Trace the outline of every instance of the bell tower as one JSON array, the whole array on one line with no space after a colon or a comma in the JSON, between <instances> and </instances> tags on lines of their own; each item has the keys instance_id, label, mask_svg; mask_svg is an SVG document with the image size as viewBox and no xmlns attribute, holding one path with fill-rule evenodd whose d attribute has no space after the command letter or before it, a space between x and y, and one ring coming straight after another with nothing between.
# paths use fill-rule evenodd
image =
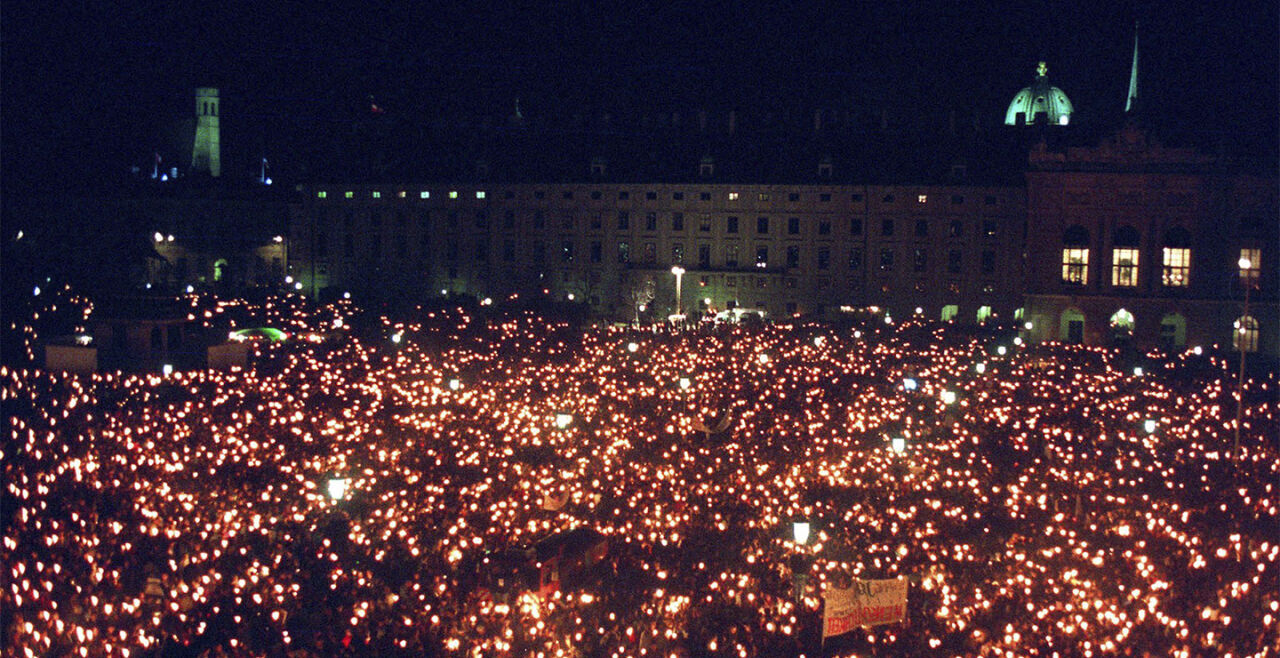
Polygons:
<instances>
[{"instance_id":1,"label":"bell tower","mask_svg":"<svg viewBox=\"0 0 1280 658\"><path fill-rule=\"evenodd\" d=\"M196 125L191 166L192 172L206 173L213 177L220 177L219 97L217 88L196 88Z\"/></svg>"}]
</instances>

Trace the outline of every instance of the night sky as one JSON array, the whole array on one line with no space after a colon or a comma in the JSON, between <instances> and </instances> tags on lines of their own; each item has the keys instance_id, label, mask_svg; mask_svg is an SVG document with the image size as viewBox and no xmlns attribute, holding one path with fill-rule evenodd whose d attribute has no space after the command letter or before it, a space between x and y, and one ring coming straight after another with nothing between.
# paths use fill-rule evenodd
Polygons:
<instances>
[{"instance_id":1,"label":"night sky","mask_svg":"<svg viewBox=\"0 0 1280 658\"><path fill-rule=\"evenodd\" d=\"M714 112L758 107L811 114L811 108L887 108L902 113L950 108L999 121L1011 96L1031 81L1037 60L1048 60L1050 81L1069 95L1081 120L1100 126L1119 125L1126 91L1135 17L1142 22L1142 94L1151 127L1170 145L1196 145L1274 160L1277 139L1278 15L1276 2L1174 3L1031 1L1016 2L661 3L572 1L522 9L482 2L376 4L237 2L105 2L65 3L5 2L0 9L3 120L0 138L4 190L11 193L115 175L133 165L150 166L153 151L182 168L188 164L194 86L218 86L222 91L224 176L250 177L263 154L282 172L298 171L294 158L342 158L337 138L368 113L371 97L404 127L456 116L504 117L519 97L525 115L532 118L609 112L619 116L706 107Z\"/></svg>"}]
</instances>

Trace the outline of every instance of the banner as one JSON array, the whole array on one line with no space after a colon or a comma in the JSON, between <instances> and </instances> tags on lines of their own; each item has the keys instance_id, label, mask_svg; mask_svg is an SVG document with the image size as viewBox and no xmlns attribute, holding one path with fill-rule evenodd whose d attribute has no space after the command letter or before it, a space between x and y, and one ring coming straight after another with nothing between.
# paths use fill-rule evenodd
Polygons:
<instances>
[{"instance_id":1,"label":"banner","mask_svg":"<svg viewBox=\"0 0 1280 658\"><path fill-rule=\"evenodd\" d=\"M844 589L832 587L825 591L824 600L823 637L829 637L846 633L859 627L893 623L905 620L908 583L904 578L884 580L857 580L851 588Z\"/></svg>"}]
</instances>

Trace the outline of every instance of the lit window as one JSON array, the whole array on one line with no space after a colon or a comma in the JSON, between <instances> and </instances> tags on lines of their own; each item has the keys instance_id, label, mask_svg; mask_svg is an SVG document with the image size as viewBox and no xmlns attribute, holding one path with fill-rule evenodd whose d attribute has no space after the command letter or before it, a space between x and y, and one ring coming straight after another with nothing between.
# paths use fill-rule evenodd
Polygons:
<instances>
[{"instance_id":1,"label":"lit window","mask_svg":"<svg viewBox=\"0 0 1280 658\"><path fill-rule=\"evenodd\" d=\"M758 194L758 201L765 202L770 201L771 198L769 193L762 192Z\"/></svg>"},{"instance_id":2,"label":"lit window","mask_svg":"<svg viewBox=\"0 0 1280 658\"><path fill-rule=\"evenodd\" d=\"M401 190L397 192L397 197L402 199L406 197L406 192L403 190Z\"/></svg>"},{"instance_id":3,"label":"lit window","mask_svg":"<svg viewBox=\"0 0 1280 658\"><path fill-rule=\"evenodd\" d=\"M485 195L486 195L485 191L481 190L477 191L476 192L476 198L479 199L485 199Z\"/></svg>"},{"instance_id":4,"label":"lit window","mask_svg":"<svg viewBox=\"0 0 1280 658\"><path fill-rule=\"evenodd\" d=\"M729 200L732 201L736 200L740 197L738 192L729 192L728 197Z\"/></svg>"},{"instance_id":5,"label":"lit window","mask_svg":"<svg viewBox=\"0 0 1280 658\"><path fill-rule=\"evenodd\" d=\"M457 199L458 197L458 192L455 190L451 190L449 193L449 198L452 199Z\"/></svg>"},{"instance_id":6,"label":"lit window","mask_svg":"<svg viewBox=\"0 0 1280 658\"><path fill-rule=\"evenodd\" d=\"M1190 254L1190 248L1163 247L1163 258L1162 282L1165 287L1186 287L1188 283Z\"/></svg>"},{"instance_id":7,"label":"lit window","mask_svg":"<svg viewBox=\"0 0 1280 658\"><path fill-rule=\"evenodd\" d=\"M1232 342L1233 349L1239 351L1254 352L1258 350L1259 328L1257 320L1250 316L1244 316L1238 319L1232 324L1234 328Z\"/></svg>"},{"instance_id":8,"label":"lit window","mask_svg":"<svg viewBox=\"0 0 1280 658\"><path fill-rule=\"evenodd\" d=\"M430 191L421 191L420 194L420 198L423 199L429 199L430 195Z\"/></svg>"},{"instance_id":9,"label":"lit window","mask_svg":"<svg viewBox=\"0 0 1280 658\"><path fill-rule=\"evenodd\" d=\"M1122 247L1113 249L1113 255L1112 259L1113 267L1112 285L1118 287L1136 287L1138 283L1139 250L1135 248Z\"/></svg>"},{"instance_id":10,"label":"lit window","mask_svg":"<svg viewBox=\"0 0 1280 658\"><path fill-rule=\"evenodd\" d=\"M322 199L327 197L327 191L322 190L317 192L317 198L322 198Z\"/></svg>"},{"instance_id":11,"label":"lit window","mask_svg":"<svg viewBox=\"0 0 1280 658\"><path fill-rule=\"evenodd\" d=\"M352 191L347 191L343 194L345 198L350 199L354 198L354 192Z\"/></svg>"},{"instance_id":12,"label":"lit window","mask_svg":"<svg viewBox=\"0 0 1280 658\"><path fill-rule=\"evenodd\" d=\"M1062 266L1062 281L1069 284L1080 285L1088 285L1088 271L1089 249L1076 247L1068 247L1063 249Z\"/></svg>"},{"instance_id":13,"label":"lit window","mask_svg":"<svg viewBox=\"0 0 1280 658\"><path fill-rule=\"evenodd\" d=\"M1260 275L1261 261L1260 249L1254 248L1242 248L1240 251L1240 263L1247 261L1248 268L1241 266L1239 270L1239 277L1242 285L1246 285L1250 287L1257 287Z\"/></svg>"},{"instance_id":14,"label":"lit window","mask_svg":"<svg viewBox=\"0 0 1280 658\"><path fill-rule=\"evenodd\" d=\"M372 198L373 198L377 199L382 197L381 196L380 191L372 191L371 194Z\"/></svg>"},{"instance_id":15,"label":"lit window","mask_svg":"<svg viewBox=\"0 0 1280 658\"><path fill-rule=\"evenodd\" d=\"M921 194L917 196L918 203L923 204L927 203L927 195L925 194Z\"/></svg>"}]
</instances>

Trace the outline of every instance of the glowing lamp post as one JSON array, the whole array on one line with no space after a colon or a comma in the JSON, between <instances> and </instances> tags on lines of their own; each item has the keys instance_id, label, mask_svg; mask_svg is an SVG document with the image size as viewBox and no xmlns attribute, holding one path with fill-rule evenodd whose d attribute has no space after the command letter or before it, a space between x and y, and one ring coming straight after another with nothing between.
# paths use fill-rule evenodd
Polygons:
<instances>
[{"instance_id":1,"label":"glowing lamp post","mask_svg":"<svg viewBox=\"0 0 1280 658\"><path fill-rule=\"evenodd\" d=\"M691 380L687 377L681 377L678 381L678 385L681 390L687 390L691 388L692 384Z\"/></svg>"},{"instance_id":2,"label":"glowing lamp post","mask_svg":"<svg viewBox=\"0 0 1280 658\"><path fill-rule=\"evenodd\" d=\"M326 490L330 499L334 501L340 501L345 499L349 486L349 480L346 478L330 478L327 482Z\"/></svg>"},{"instance_id":3,"label":"glowing lamp post","mask_svg":"<svg viewBox=\"0 0 1280 658\"><path fill-rule=\"evenodd\" d=\"M1244 299L1243 314L1237 329L1238 333L1237 342L1240 354L1240 361L1237 384L1237 400L1232 455L1234 459L1239 459L1239 453L1241 414L1243 403L1243 386L1247 349L1248 328L1250 293L1253 283L1251 271L1253 264L1249 258L1242 257L1238 260L1238 265L1243 276L1244 290Z\"/></svg>"},{"instance_id":4,"label":"glowing lamp post","mask_svg":"<svg viewBox=\"0 0 1280 658\"><path fill-rule=\"evenodd\" d=\"M1148 419L1144 421L1144 427L1145 431L1149 434L1155 433L1158 424L1156 420L1152 419Z\"/></svg>"},{"instance_id":5,"label":"glowing lamp post","mask_svg":"<svg viewBox=\"0 0 1280 658\"><path fill-rule=\"evenodd\" d=\"M954 404L957 398L955 391L945 390L941 393L941 398L944 404L949 405Z\"/></svg>"},{"instance_id":6,"label":"glowing lamp post","mask_svg":"<svg viewBox=\"0 0 1280 658\"><path fill-rule=\"evenodd\" d=\"M574 418L572 414L561 412L555 414L555 426L559 429L565 429L571 424Z\"/></svg>"},{"instance_id":7,"label":"glowing lamp post","mask_svg":"<svg viewBox=\"0 0 1280 658\"><path fill-rule=\"evenodd\" d=\"M679 265L674 265L671 269L672 274L674 274L676 278L675 288L676 296L676 314L678 315L682 314L681 294L682 290L682 277L685 272L685 269Z\"/></svg>"},{"instance_id":8,"label":"glowing lamp post","mask_svg":"<svg viewBox=\"0 0 1280 658\"><path fill-rule=\"evenodd\" d=\"M909 391L913 391L917 390L918 384L914 378L908 377L903 379L903 386L904 390Z\"/></svg>"},{"instance_id":9,"label":"glowing lamp post","mask_svg":"<svg viewBox=\"0 0 1280 658\"><path fill-rule=\"evenodd\" d=\"M811 528L809 522L795 522L794 521L792 531L794 542L802 546L806 544L810 535Z\"/></svg>"},{"instance_id":10,"label":"glowing lamp post","mask_svg":"<svg viewBox=\"0 0 1280 658\"><path fill-rule=\"evenodd\" d=\"M447 385L450 391L456 391L460 390L462 386L461 381L457 378L452 378L448 380Z\"/></svg>"},{"instance_id":11,"label":"glowing lamp post","mask_svg":"<svg viewBox=\"0 0 1280 658\"><path fill-rule=\"evenodd\" d=\"M635 353L639 350L639 345L634 342L629 342L626 347L627 351L630 353Z\"/></svg>"},{"instance_id":12,"label":"glowing lamp post","mask_svg":"<svg viewBox=\"0 0 1280 658\"><path fill-rule=\"evenodd\" d=\"M901 437L895 437L891 439L891 447L893 451L898 454L905 452L906 444L905 438Z\"/></svg>"}]
</instances>

